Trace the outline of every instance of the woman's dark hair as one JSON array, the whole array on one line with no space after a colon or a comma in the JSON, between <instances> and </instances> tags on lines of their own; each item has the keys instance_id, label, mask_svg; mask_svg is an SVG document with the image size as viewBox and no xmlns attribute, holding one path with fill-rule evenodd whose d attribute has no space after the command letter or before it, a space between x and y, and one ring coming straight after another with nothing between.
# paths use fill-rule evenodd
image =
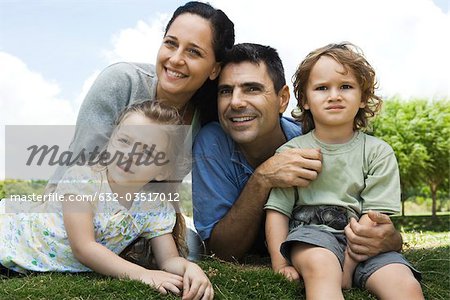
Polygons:
<instances>
[{"instance_id":1,"label":"woman's dark hair","mask_svg":"<svg viewBox=\"0 0 450 300\"><path fill-rule=\"evenodd\" d=\"M173 14L165 29L165 36L176 18L181 15L187 13L199 16L206 20L210 23L213 35L212 45L214 50L215 60L218 62L222 62L226 52L234 45L235 38L234 27L233 23L222 10L216 9L209 4L196 1L191 1L182 6L178 7ZM218 79L212 80L208 78L204 84L199 88L190 100L200 112L201 122L203 124L213 120L217 120L217 85Z\"/></svg>"}]
</instances>

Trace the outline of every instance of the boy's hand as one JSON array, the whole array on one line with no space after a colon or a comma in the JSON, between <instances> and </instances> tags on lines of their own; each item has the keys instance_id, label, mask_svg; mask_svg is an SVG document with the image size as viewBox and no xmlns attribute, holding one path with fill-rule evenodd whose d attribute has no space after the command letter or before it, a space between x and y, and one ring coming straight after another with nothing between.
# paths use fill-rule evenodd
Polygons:
<instances>
[{"instance_id":1,"label":"boy's hand","mask_svg":"<svg viewBox=\"0 0 450 300\"><path fill-rule=\"evenodd\" d=\"M208 278L200 267L194 263L188 262L183 278L183 291L182 300L188 300L192 299L197 300L199 299L204 300L209 300L214 298L214 291L211 283Z\"/></svg>"},{"instance_id":2,"label":"boy's hand","mask_svg":"<svg viewBox=\"0 0 450 300\"><path fill-rule=\"evenodd\" d=\"M281 274L285 277L290 281L295 281L300 280L300 276L296 269L292 266L284 266L275 271Z\"/></svg>"}]
</instances>

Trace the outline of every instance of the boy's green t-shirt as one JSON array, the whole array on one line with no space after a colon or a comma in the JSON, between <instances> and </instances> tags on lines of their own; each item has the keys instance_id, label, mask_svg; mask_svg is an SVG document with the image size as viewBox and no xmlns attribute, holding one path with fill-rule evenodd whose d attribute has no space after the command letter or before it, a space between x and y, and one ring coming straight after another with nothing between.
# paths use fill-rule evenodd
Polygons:
<instances>
[{"instance_id":1,"label":"boy's green t-shirt","mask_svg":"<svg viewBox=\"0 0 450 300\"><path fill-rule=\"evenodd\" d=\"M374 137L358 131L350 141L344 144L325 144L314 137L314 130L304 135L294 138L279 148L276 152L281 152L289 148L320 148L322 153L322 170L316 179L306 188L295 187L291 188L273 188L264 209L275 210L291 218L292 211L296 207L302 205L332 205L341 206L351 210L358 215L366 213L370 210L391 214L400 212L400 179L397 161L393 150L386 142ZM294 188L298 193L298 197L296 197Z\"/></svg>"}]
</instances>

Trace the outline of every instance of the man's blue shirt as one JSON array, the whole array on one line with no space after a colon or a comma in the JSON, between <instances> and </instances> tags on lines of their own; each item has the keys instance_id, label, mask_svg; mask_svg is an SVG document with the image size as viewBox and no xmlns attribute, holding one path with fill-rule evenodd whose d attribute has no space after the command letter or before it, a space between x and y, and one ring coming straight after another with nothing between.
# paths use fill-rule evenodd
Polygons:
<instances>
[{"instance_id":1,"label":"man's blue shirt","mask_svg":"<svg viewBox=\"0 0 450 300\"><path fill-rule=\"evenodd\" d=\"M214 227L226 214L238 198L240 194L254 170L249 164L233 140L223 130L219 123L215 122L208 124L201 129L194 141L193 154L193 168L192 172L193 190L193 204L194 224L203 241L209 238ZM289 140L301 134L300 126L291 118L281 117L281 126L287 140Z\"/></svg>"}]
</instances>

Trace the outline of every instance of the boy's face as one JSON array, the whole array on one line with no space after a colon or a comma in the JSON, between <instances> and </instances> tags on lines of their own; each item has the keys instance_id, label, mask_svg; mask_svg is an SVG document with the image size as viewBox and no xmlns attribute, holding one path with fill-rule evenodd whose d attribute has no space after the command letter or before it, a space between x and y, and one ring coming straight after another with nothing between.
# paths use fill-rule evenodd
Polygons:
<instances>
[{"instance_id":1,"label":"boy's face","mask_svg":"<svg viewBox=\"0 0 450 300\"><path fill-rule=\"evenodd\" d=\"M281 89L278 94L275 92L274 85L267 71L265 63L255 64L248 62L243 62L239 63L232 63L225 66L220 75L218 89L218 113L220 122L224 131L228 133L237 144L251 146L253 142L257 144L263 141L270 141L273 133L280 125L280 119L279 114L284 112L289 100L289 92L287 86Z\"/></svg>"},{"instance_id":2,"label":"boy's face","mask_svg":"<svg viewBox=\"0 0 450 300\"><path fill-rule=\"evenodd\" d=\"M364 107L365 105L361 100L362 91L353 71L349 68L345 69L343 65L328 56L324 55L317 62L313 67L310 73L306 88L306 100L305 109L309 109L313 115L315 126L317 130L330 130L340 128L348 130L353 128L354 119L359 109Z\"/></svg>"},{"instance_id":3,"label":"boy's face","mask_svg":"<svg viewBox=\"0 0 450 300\"><path fill-rule=\"evenodd\" d=\"M114 132L108 145L107 151L113 156L118 153L122 153L124 155L121 160L117 155L117 159L107 165L109 183L133 186L141 186L154 179L161 180L166 178L157 178L162 175L168 167L169 160L167 148L168 146L168 137L162 125L155 124L142 114L133 112L128 115L120 122L119 126Z\"/></svg>"}]
</instances>

